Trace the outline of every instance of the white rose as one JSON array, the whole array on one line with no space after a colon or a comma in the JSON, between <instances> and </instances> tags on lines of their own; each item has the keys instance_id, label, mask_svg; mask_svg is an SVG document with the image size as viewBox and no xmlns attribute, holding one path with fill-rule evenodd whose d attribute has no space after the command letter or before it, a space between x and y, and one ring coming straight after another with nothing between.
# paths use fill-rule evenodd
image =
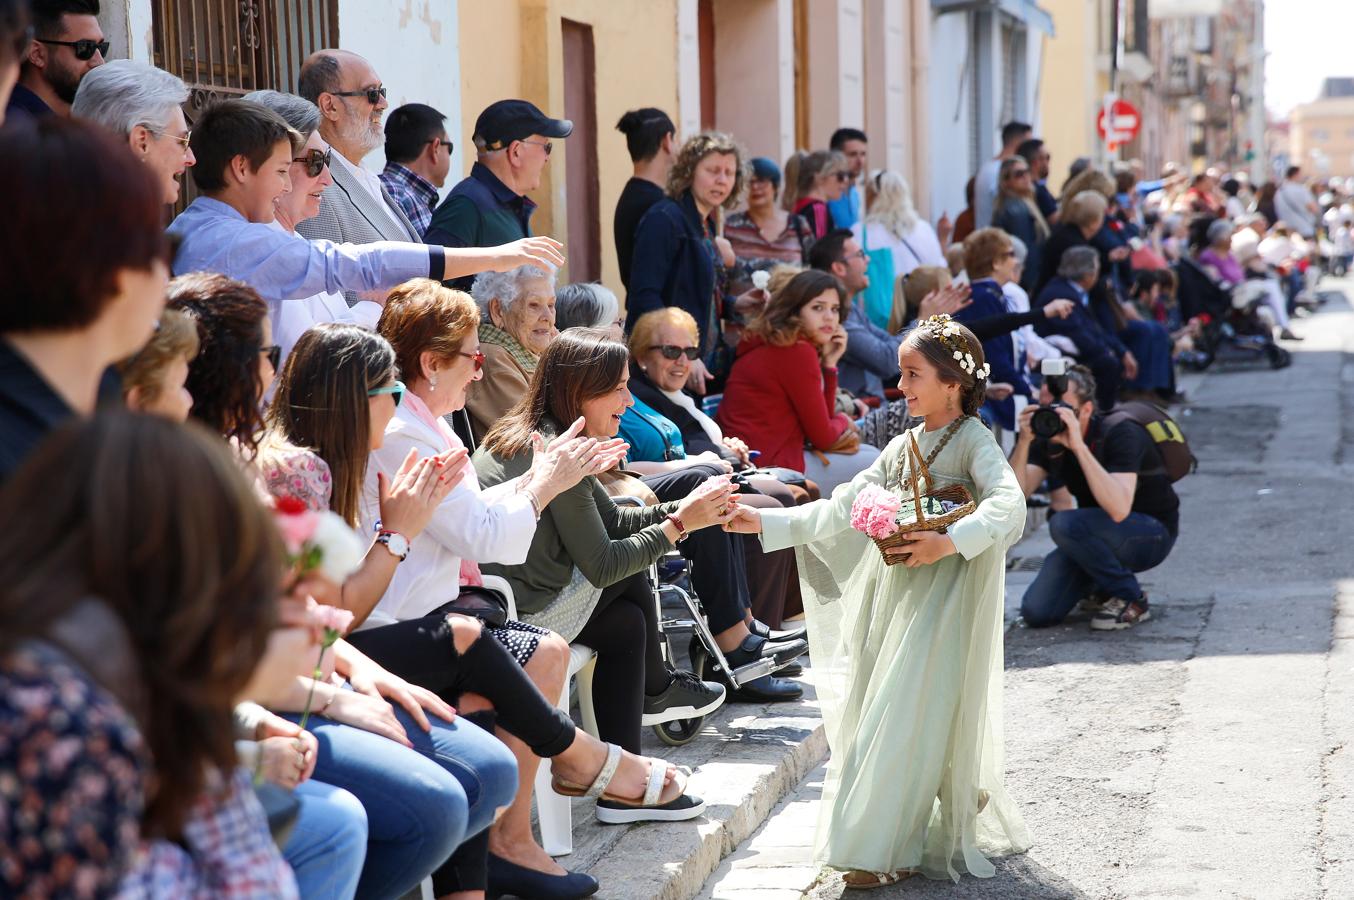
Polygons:
<instances>
[{"instance_id":1,"label":"white rose","mask_svg":"<svg viewBox=\"0 0 1354 900\"><path fill-rule=\"evenodd\" d=\"M761 290L765 290L770 280L770 276L768 272L759 270L752 273L751 280L755 289Z\"/></svg>"},{"instance_id":2,"label":"white rose","mask_svg":"<svg viewBox=\"0 0 1354 900\"><path fill-rule=\"evenodd\" d=\"M321 550L319 569L324 576L335 583L341 584L359 568L366 553L366 547L358 536L338 514L326 510L322 514L310 541Z\"/></svg>"}]
</instances>

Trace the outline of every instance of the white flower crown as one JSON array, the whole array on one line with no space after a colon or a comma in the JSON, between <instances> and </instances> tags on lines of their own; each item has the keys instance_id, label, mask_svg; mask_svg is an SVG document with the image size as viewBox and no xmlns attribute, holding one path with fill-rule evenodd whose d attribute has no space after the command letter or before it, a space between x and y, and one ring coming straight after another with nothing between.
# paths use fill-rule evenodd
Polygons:
<instances>
[{"instance_id":1,"label":"white flower crown","mask_svg":"<svg viewBox=\"0 0 1354 900\"><path fill-rule=\"evenodd\" d=\"M929 317L921 326L925 328L948 348L952 350L953 357L964 372L984 380L990 378L991 366L986 362L979 368L974 358L967 348L967 343L963 338L960 325L947 314Z\"/></svg>"}]
</instances>

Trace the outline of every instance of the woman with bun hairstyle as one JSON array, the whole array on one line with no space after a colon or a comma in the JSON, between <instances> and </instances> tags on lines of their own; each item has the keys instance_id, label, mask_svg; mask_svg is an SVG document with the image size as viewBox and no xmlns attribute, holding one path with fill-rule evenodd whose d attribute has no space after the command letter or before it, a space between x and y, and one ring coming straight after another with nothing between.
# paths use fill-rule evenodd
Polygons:
<instances>
[{"instance_id":1,"label":"woman with bun hairstyle","mask_svg":"<svg viewBox=\"0 0 1354 900\"><path fill-rule=\"evenodd\" d=\"M827 499L793 509L739 509L728 530L759 534L766 551L797 546L817 687L832 752L821 803L815 858L840 872L846 888L877 888L918 874L957 881L961 873L990 878L996 872L988 857L1024 851L1031 843L1017 804L1005 791L1001 717L1005 551L1020 535L1026 511L1019 483L992 435L978 417L989 372L981 344L971 331L944 315L924 320L899 346L900 384L910 411L925 421L892 441L873 465ZM974 510L948 526L947 531L912 531L899 546L883 552L852 525L854 503L890 494L905 503L900 514L908 522L914 441L935 485L961 484L976 502Z\"/></svg>"}]
</instances>

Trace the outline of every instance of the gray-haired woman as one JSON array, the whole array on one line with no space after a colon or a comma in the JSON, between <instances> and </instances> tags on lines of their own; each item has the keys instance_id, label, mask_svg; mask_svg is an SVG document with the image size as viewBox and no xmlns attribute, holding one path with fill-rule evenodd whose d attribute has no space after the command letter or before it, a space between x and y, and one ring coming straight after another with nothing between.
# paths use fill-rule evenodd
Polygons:
<instances>
[{"instance_id":1,"label":"gray-haired woman","mask_svg":"<svg viewBox=\"0 0 1354 900\"><path fill-rule=\"evenodd\" d=\"M562 286L556 292L556 326L561 332L573 327L596 328L606 331L612 340L624 341L624 320L621 315L619 301L614 292L600 283L592 282L577 282Z\"/></svg>"},{"instance_id":2,"label":"gray-haired woman","mask_svg":"<svg viewBox=\"0 0 1354 900\"><path fill-rule=\"evenodd\" d=\"M479 338L484 359L484 377L472 389L466 404L474 434L482 435L524 396L540 355L558 333L556 317L555 275L530 266L524 266L507 272L483 273L475 278L472 294L482 313Z\"/></svg>"},{"instance_id":3,"label":"gray-haired woman","mask_svg":"<svg viewBox=\"0 0 1354 900\"><path fill-rule=\"evenodd\" d=\"M133 153L155 171L164 187L163 203L177 203L182 173L197 161L189 145L189 131L181 106L190 93L182 80L169 73L143 62L123 59L110 61L90 71L81 81L71 108L71 116L99 123L127 141Z\"/></svg>"}]
</instances>

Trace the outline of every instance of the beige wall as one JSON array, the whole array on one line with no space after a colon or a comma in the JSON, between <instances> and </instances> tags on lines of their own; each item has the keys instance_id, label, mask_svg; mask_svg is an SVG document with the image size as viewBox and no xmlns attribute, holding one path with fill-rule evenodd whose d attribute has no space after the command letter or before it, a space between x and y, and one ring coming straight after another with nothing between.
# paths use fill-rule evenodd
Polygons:
<instances>
[{"instance_id":1,"label":"beige wall","mask_svg":"<svg viewBox=\"0 0 1354 900\"><path fill-rule=\"evenodd\" d=\"M662 107L677 119L676 0L466 0L460 3L460 59L463 147L469 148L475 117L492 101L513 97L530 100L551 116L563 115L561 18L592 26L595 47L599 185L600 237L603 282L621 294L611 223L615 204L632 168L622 135L614 130L615 122L629 109L646 106ZM537 234L551 234L567 242L564 167L568 165L568 140L557 142L542 185L531 197L541 206L532 222ZM475 159L467 152L464 167L466 173Z\"/></svg>"},{"instance_id":2,"label":"beige wall","mask_svg":"<svg viewBox=\"0 0 1354 900\"><path fill-rule=\"evenodd\" d=\"M1311 176L1354 176L1354 98L1323 99L1296 107L1290 117L1290 152L1292 164L1299 165Z\"/></svg>"},{"instance_id":3,"label":"beige wall","mask_svg":"<svg viewBox=\"0 0 1354 900\"><path fill-rule=\"evenodd\" d=\"M1100 23L1097 8L1100 0L1041 0L1040 5L1052 15L1056 29L1056 37L1045 40L1042 60L1038 136L1044 139L1053 157L1051 180L1055 189L1065 176L1069 164L1080 155L1099 159L1104 153L1095 130L1095 117L1108 85L1107 76L1100 70L1098 30Z\"/></svg>"},{"instance_id":4,"label":"beige wall","mask_svg":"<svg viewBox=\"0 0 1354 900\"><path fill-rule=\"evenodd\" d=\"M736 0L714 4L715 61L718 90L716 102L716 126L733 133L753 156L766 156L781 163L795 151L793 0Z\"/></svg>"}]
</instances>

